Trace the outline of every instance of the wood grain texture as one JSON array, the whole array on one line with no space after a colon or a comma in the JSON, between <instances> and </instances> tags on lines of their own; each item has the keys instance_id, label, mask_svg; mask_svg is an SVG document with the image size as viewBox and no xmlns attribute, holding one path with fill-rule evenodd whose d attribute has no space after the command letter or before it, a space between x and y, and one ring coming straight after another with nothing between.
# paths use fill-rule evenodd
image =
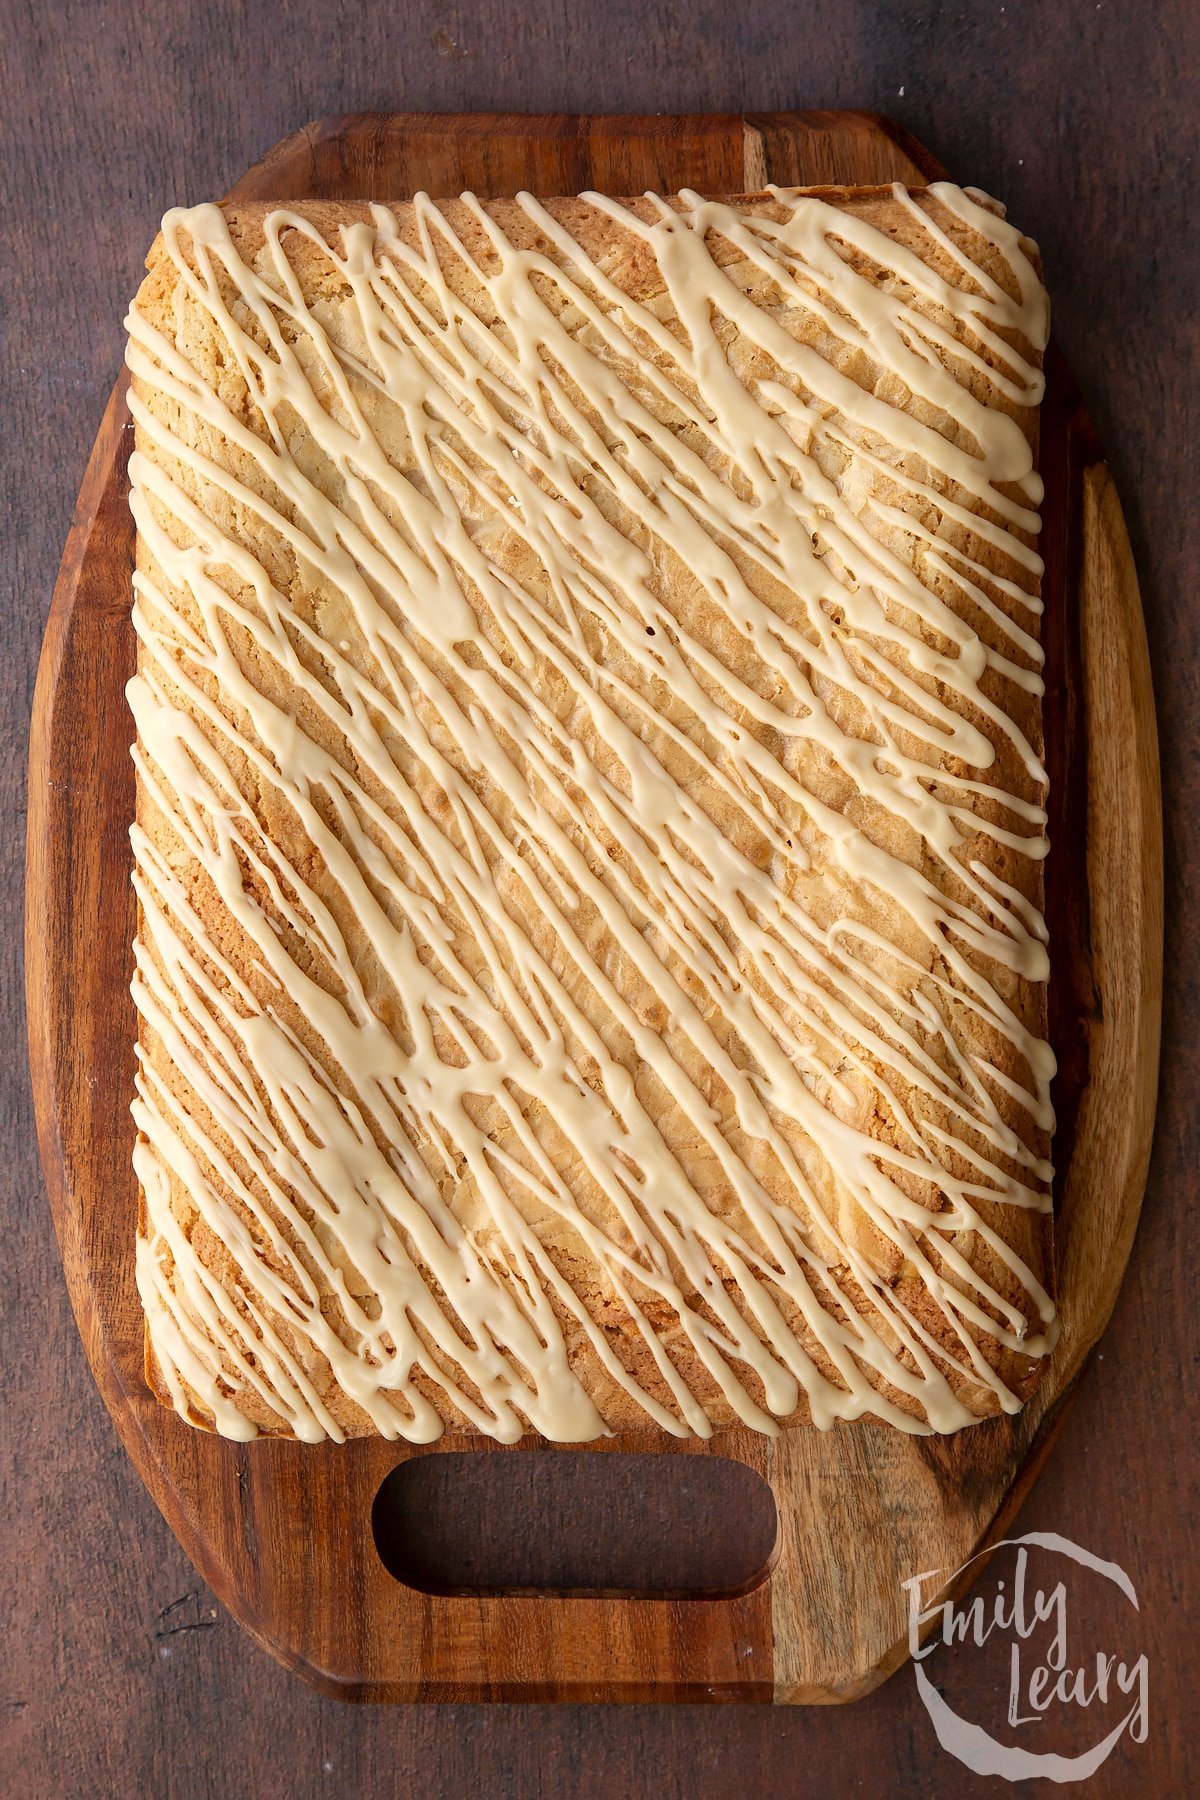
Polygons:
<instances>
[{"instance_id":1,"label":"wood grain texture","mask_svg":"<svg viewBox=\"0 0 1200 1800\"><path fill-rule=\"evenodd\" d=\"M681 110L868 105L902 118L959 176L999 194L1042 246L1054 293L1055 326L1098 422L1129 520L1150 636L1163 756L1168 950L1160 1105L1146 1204L1119 1304L1020 1525L1061 1532L1127 1568L1140 1596L1136 1635L1115 1589L1071 1591L1082 1643L1149 1654L1152 1729L1145 1745L1123 1743L1084 1795L1193 1793L1200 1784L1193 1693L1198 1445L1195 1391L1200 972L1200 777L1195 758L1200 660L1200 538L1182 498L1200 423L1193 296L1200 278L1193 191L1179 163L1200 102L1200 49L1188 0L1134 4L876 7L840 0L732 10L723 0L648 6L641 0L412 0L402 14L376 0L294 0L285 13L232 1L120 0L48 12L32 0L8 0L0 68L5 321L0 347L6 430L0 489L6 523L0 665L0 1142L7 1182L0 1218L0 1518L0 1792L29 1800L135 1795L336 1800L344 1794L535 1800L606 1794L669 1800L844 1793L995 1800L996 1783L975 1778L941 1751L906 1670L854 1708L471 1706L345 1709L268 1660L199 1583L113 1431L75 1331L38 1164L26 1063L20 959L27 731L33 676L65 532L121 349L120 320L162 209L211 197L300 119L364 108ZM968 1717L986 1719L996 1674L969 1644L937 1649L924 1667Z\"/></svg>"},{"instance_id":2,"label":"wood grain texture","mask_svg":"<svg viewBox=\"0 0 1200 1800\"><path fill-rule=\"evenodd\" d=\"M959 1569L1012 1515L1064 1414L1065 1397L1113 1305L1140 1205L1153 1120L1161 964L1161 855L1156 737L1137 585L1118 504L1064 367L1054 362L1043 458L1063 537L1049 561L1047 611L1082 628L1051 637L1052 677L1079 726L1059 757L1058 785L1087 822L1078 847L1091 928L1070 947L1086 1062L1057 1093L1072 1154L1058 1166L1062 1338L1046 1379L1018 1419L996 1418L944 1443L913 1440L869 1424L766 1438L742 1429L671 1454L734 1456L768 1479L781 1523L772 1575L748 1592L701 1602L508 1594L473 1598L416 1593L388 1575L371 1541L371 1507L385 1476L401 1459L456 1448L452 1436L425 1450L366 1440L339 1447L264 1441L241 1447L187 1429L153 1400L142 1379L142 1318L131 1269L135 1189L130 1167L133 1018L128 989L132 912L125 836L133 794L122 687L133 665L128 611L133 531L125 513L128 436L123 382L115 389L86 478L53 604L34 707L30 781L27 960L33 1083L45 1172L85 1347L107 1404L148 1488L207 1583L266 1649L329 1693L368 1700L846 1700L867 1694L906 1654L905 1579L919 1569ZM235 196L288 199L313 190L395 200L417 188L694 187L713 193L769 181L918 181L937 169L869 118L825 114L669 119L352 117L313 125L284 142L235 187ZM634 1437L588 1448L594 1455L638 1446Z\"/></svg>"},{"instance_id":3,"label":"wood grain texture","mask_svg":"<svg viewBox=\"0 0 1200 1800\"><path fill-rule=\"evenodd\" d=\"M816 111L761 114L456 114L450 131L444 114L350 114L314 121L280 142L230 189L230 197L246 200L318 194L327 199L397 198L422 190L440 198L471 189L485 195L507 195L526 189L538 195L574 194L590 188L619 195L700 185L713 193L751 191L770 180L783 184L869 184L934 178L940 172L935 160L903 130L868 113Z\"/></svg>"}]
</instances>

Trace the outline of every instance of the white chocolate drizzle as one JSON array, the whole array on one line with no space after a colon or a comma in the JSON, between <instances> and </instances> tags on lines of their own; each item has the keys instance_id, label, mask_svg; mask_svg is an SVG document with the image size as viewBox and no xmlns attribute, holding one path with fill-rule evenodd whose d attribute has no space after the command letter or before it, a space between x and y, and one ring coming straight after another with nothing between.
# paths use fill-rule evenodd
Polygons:
<instances>
[{"instance_id":1,"label":"white chocolate drizzle","mask_svg":"<svg viewBox=\"0 0 1200 1800\"><path fill-rule=\"evenodd\" d=\"M272 210L249 263L215 206L168 213L162 228L177 304L222 350L214 373L134 307L129 317L139 671L129 688L141 795L167 832L134 826L140 1048L135 1162L145 1210L136 1266L157 1368L178 1410L235 1439L272 1429L312 1441L363 1428L425 1442L441 1434L445 1405L495 1439L588 1440L607 1428L579 1359L665 1432L709 1434L711 1403L764 1432L805 1404L818 1426L871 1414L909 1431L947 1431L1019 1400L993 1364L1000 1349L1036 1361L1054 1339L1052 1300L1005 1235L1005 1220L1049 1209L1052 1054L1026 1019L1048 968L1035 869L1045 853L1044 770L1005 698L1039 693L1037 479L1018 412L1040 399L1046 298L1018 233L956 188L936 187L940 218L899 188L897 237L814 195L771 189L774 206L584 198L659 275L639 300L544 206L522 195L520 248L471 196L452 217L422 195L401 223L379 205L327 237L300 212ZM978 239L1000 249L1013 292L963 249ZM566 1270L591 1269L590 1308Z\"/></svg>"}]
</instances>

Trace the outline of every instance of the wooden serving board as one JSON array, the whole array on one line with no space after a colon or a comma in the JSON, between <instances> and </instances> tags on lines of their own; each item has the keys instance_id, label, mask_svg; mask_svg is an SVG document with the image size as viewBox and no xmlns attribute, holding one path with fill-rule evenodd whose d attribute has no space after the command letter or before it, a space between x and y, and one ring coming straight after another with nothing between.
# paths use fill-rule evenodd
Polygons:
<instances>
[{"instance_id":1,"label":"wooden serving board","mask_svg":"<svg viewBox=\"0 0 1200 1800\"><path fill-rule=\"evenodd\" d=\"M1085 1360L1108 1319L1131 1246L1149 1155L1156 1092L1161 990L1161 818L1153 699L1138 591L1119 501L1065 366L1052 350L1043 431L1051 817L1052 1037L1060 1059L1056 1254L1063 1334L1047 1376L1019 1418L992 1420L949 1439L911 1439L871 1423L764 1438L741 1429L676 1453L740 1458L771 1483L780 1523L771 1573L748 1592L704 1600L503 1593L474 1598L418 1593L387 1574L372 1541L372 1504L385 1476L406 1458L465 1446L447 1439L425 1451L375 1440L315 1448L267 1440L240 1447L191 1430L153 1401L142 1378L142 1317L133 1279L136 1192L130 1165L135 1023L129 992L133 914L127 838L134 789L123 687L135 664L129 600L134 537L126 502L130 422L120 381L99 429L58 578L39 671L30 754L27 945L30 1051L42 1159L73 1304L94 1375L141 1477L207 1584L267 1650L323 1689L347 1699L844 1701L872 1690L907 1654L903 1580L920 1570L953 1570L1002 1534L1046 1455ZM942 171L894 126L862 114L812 113L678 118L359 115L316 123L283 142L231 190L236 199L403 198L418 190L479 193L753 189L763 184L922 183ZM573 1454L609 1455L638 1445L613 1439Z\"/></svg>"}]
</instances>

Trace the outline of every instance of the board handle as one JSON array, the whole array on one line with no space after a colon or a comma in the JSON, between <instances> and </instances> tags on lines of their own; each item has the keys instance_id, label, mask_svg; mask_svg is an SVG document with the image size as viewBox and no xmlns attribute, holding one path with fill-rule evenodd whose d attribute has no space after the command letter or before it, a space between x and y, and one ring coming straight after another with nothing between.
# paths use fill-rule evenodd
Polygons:
<instances>
[{"instance_id":1,"label":"board handle","mask_svg":"<svg viewBox=\"0 0 1200 1800\"><path fill-rule=\"evenodd\" d=\"M775 1499L763 1476L738 1459L716 1454L684 1460L648 1448L603 1458L552 1448L535 1455L513 1455L503 1448L406 1457L383 1479L372 1504L371 1529L376 1551L393 1578L420 1593L452 1597L521 1596L710 1601L739 1598L768 1579L777 1553L779 1530Z\"/></svg>"}]
</instances>

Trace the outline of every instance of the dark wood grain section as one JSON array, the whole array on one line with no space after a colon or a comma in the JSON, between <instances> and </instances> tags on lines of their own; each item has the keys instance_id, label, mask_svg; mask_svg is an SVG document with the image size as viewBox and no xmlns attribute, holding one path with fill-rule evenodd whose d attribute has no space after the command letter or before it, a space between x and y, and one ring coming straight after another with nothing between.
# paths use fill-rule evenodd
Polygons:
<instances>
[{"instance_id":1,"label":"dark wood grain section","mask_svg":"<svg viewBox=\"0 0 1200 1800\"><path fill-rule=\"evenodd\" d=\"M944 1756L904 1674L853 1709L423 1707L347 1712L265 1660L198 1583L119 1445L79 1350L37 1168L21 1019L20 912L26 729L35 663L65 528L120 351L120 317L163 207L213 195L298 120L355 108L758 108L833 105L878 107L905 121L957 175L1000 194L1046 255L1058 331L1098 421L1127 509L1150 631L1166 784L1168 964L1160 1118L1146 1210L1117 1312L1021 1523L1062 1532L1128 1568L1142 1605L1134 1637L1119 1597L1087 1593L1088 1644L1148 1650L1153 1687L1150 1741L1120 1749L1087 1794L1193 1792L1200 1774L1192 1725L1190 1623L1195 1617L1196 1414L1194 1392L1200 937L1194 874L1200 854L1200 791L1194 757L1200 637L1200 545L1181 499L1197 428L1193 315L1200 260L1181 159L1199 99L1196 38L1186 4L982 8L866 9L818 0L801 9L647 8L635 0L568 9L539 0L415 0L409 8L296 4L283 15L218 0L203 9L157 0L55 10L12 0L0 73L7 267L0 372L5 393L3 683L0 1000L6 1202L0 1212L5 1298L0 1314L0 1456L5 1654L0 1669L0 1791L27 1796L174 1794L630 1795L995 1794ZM985 1717L994 1675L961 1645L925 1665L972 1717Z\"/></svg>"},{"instance_id":2,"label":"dark wood grain section","mask_svg":"<svg viewBox=\"0 0 1200 1800\"><path fill-rule=\"evenodd\" d=\"M402 199L422 189L438 197L469 189L485 194L510 194L525 190L542 197L593 189L619 195L693 187L715 194L753 190L769 180L783 185L866 184L934 179L941 172L935 160L906 133L873 115L816 111L808 113L674 115L458 114L450 130L443 114L356 114L317 120L286 138L231 188L231 198L258 199L315 194L331 199Z\"/></svg>"}]
</instances>

